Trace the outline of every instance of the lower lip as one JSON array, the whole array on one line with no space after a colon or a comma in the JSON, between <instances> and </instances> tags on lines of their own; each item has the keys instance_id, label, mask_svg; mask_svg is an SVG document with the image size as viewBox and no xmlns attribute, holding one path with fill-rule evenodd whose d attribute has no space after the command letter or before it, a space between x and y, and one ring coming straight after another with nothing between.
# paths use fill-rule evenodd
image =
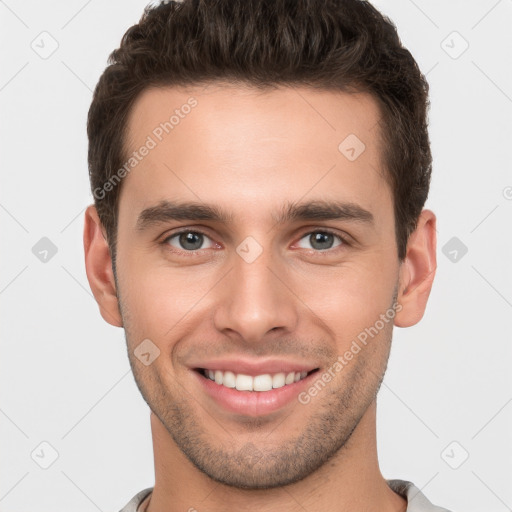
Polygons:
<instances>
[{"instance_id":1,"label":"lower lip","mask_svg":"<svg viewBox=\"0 0 512 512\"><path fill-rule=\"evenodd\" d=\"M259 416L271 413L298 399L299 393L309 385L310 381L317 372L311 373L301 380L285 386L267 391L262 392L258 391L241 391L218 384L214 381L204 376L199 372L194 370L193 372L207 394L211 397L226 410L230 412L251 416Z\"/></svg>"}]
</instances>

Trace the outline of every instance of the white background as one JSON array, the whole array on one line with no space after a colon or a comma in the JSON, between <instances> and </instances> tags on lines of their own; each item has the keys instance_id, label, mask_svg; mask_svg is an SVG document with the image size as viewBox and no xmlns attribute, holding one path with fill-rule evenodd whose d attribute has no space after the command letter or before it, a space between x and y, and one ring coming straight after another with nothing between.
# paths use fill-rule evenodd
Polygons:
<instances>
[{"instance_id":1,"label":"white background","mask_svg":"<svg viewBox=\"0 0 512 512\"><path fill-rule=\"evenodd\" d=\"M0 216L2 251L0 282L1 329L0 511L117 511L137 492L154 484L149 412L136 387L128 363L123 332L104 323L86 281L81 240L84 207L93 201L88 186L86 117L95 84L126 29L139 20L145 1L8 1L0 2L1 35L0 116L1 163ZM385 477L410 479L435 503L458 512L500 512L512 509L512 389L511 364L512 272L512 179L510 149L512 142L512 0L380 0L374 4L395 22L404 43L414 55L431 86L431 137L435 168L428 205L438 216L438 272L424 321L411 329L396 329L388 372L380 393L378 435L381 468ZM50 238L58 252L44 264L31 250L42 237ZM455 236L469 251L454 263L441 249ZM39 444L46 440L60 455L48 469L42 469L30 455L34 450L48 459L52 450ZM45 60L30 47L44 37L47 50L54 38L59 48ZM466 40L470 47L459 57Z\"/></svg>"}]
</instances>

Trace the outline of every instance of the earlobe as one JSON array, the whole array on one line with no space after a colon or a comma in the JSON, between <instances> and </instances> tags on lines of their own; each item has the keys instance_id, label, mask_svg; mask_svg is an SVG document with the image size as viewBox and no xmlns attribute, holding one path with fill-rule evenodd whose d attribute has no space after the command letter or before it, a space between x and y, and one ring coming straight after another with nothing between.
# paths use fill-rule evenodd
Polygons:
<instances>
[{"instance_id":1,"label":"earlobe","mask_svg":"<svg viewBox=\"0 0 512 512\"><path fill-rule=\"evenodd\" d=\"M102 225L94 205L90 205L86 210L85 214L83 243L84 243L85 262L87 277L94 296L99 306L100 312L105 321L114 326L121 327L123 326L121 315L119 309L116 287L113 272L110 252L106 238L103 233Z\"/></svg>"},{"instance_id":2,"label":"earlobe","mask_svg":"<svg viewBox=\"0 0 512 512\"><path fill-rule=\"evenodd\" d=\"M423 210L419 217L416 229L409 237L406 256L401 266L400 271L399 291L397 301L401 307L395 318L395 325L399 327L408 327L414 325L420 321L424 314L434 278L437 264L436 259L436 218L433 212L429 210Z\"/></svg>"}]
</instances>

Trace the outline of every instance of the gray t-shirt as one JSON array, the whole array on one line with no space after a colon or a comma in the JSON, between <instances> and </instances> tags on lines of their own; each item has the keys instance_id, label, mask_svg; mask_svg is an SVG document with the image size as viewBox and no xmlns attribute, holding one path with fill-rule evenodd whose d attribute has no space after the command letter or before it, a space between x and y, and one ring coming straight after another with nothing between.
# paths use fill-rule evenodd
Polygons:
<instances>
[{"instance_id":1,"label":"gray t-shirt","mask_svg":"<svg viewBox=\"0 0 512 512\"><path fill-rule=\"evenodd\" d=\"M390 488L395 492L407 499L408 504L407 508L407 512L451 512L446 509L433 505L413 483L406 481L396 479L387 481ZM145 501L144 506L139 509L139 505L145 500L151 492L153 488L151 487L137 493L120 512L144 512L149 501Z\"/></svg>"}]
</instances>

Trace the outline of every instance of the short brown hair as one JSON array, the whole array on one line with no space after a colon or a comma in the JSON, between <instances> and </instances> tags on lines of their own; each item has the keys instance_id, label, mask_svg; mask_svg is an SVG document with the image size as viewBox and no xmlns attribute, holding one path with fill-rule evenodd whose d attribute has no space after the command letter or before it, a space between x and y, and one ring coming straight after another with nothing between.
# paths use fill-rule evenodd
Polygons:
<instances>
[{"instance_id":1,"label":"short brown hair","mask_svg":"<svg viewBox=\"0 0 512 512\"><path fill-rule=\"evenodd\" d=\"M305 86L323 90L370 93L377 100L381 110L380 127L384 169L393 193L398 255L403 261L409 236L414 229L428 194L432 162L428 132L428 84L409 51L402 46L395 25L365 0L184 0L164 2L154 7L146 7L140 21L125 32L119 48L113 51L95 89L88 117L87 131L89 140L88 159L91 187L100 219L105 229L114 264L115 258L119 186L104 187L126 160L125 142L128 114L141 92L151 86L190 86L213 82L239 83L260 88L281 86Z\"/></svg>"}]
</instances>

